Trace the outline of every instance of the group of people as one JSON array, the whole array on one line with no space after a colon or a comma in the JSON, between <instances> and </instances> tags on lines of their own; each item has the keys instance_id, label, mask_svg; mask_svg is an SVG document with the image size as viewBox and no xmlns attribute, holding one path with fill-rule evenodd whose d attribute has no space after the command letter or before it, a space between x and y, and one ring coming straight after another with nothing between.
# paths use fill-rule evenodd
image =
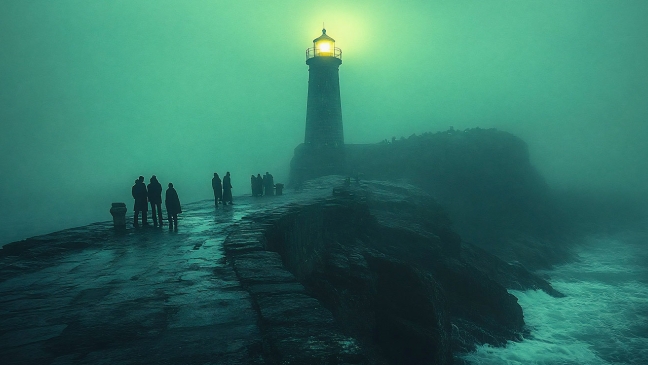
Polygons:
<instances>
[{"instance_id":1,"label":"group of people","mask_svg":"<svg viewBox=\"0 0 648 365\"><path fill-rule=\"evenodd\" d=\"M162 186L155 175L153 174L148 185L144 184L144 176L139 176L132 188L132 195L135 201L134 208L134 226L139 227L139 218L140 212L142 217L142 226L148 225L147 215L148 211L148 203L150 203L153 223L155 227L162 226L163 222L161 206L162 200ZM216 172L212 180L212 186L214 193L215 205L221 204L226 205L233 203L231 177L228 171L222 180ZM169 183L166 191L165 208L166 206L169 229L177 229L178 219L178 214L182 212L178 195L172 183ZM264 176L257 174L257 176L251 175L252 196L274 195L274 179L272 175L266 172Z\"/></svg>"},{"instance_id":2,"label":"group of people","mask_svg":"<svg viewBox=\"0 0 648 365\"><path fill-rule=\"evenodd\" d=\"M230 172L228 171L221 181L218 173L214 173L214 176L212 180L212 186L214 193L215 204L217 207L220 202L224 205L233 204L232 191Z\"/></svg>"},{"instance_id":3,"label":"group of people","mask_svg":"<svg viewBox=\"0 0 648 365\"><path fill-rule=\"evenodd\" d=\"M272 175L266 172L264 176L257 174L257 176L251 175L251 184L252 196L274 195L274 179ZM263 193L265 189L265 194Z\"/></svg>"},{"instance_id":4,"label":"group of people","mask_svg":"<svg viewBox=\"0 0 648 365\"><path fill-rule=\"evenodd\" d=\"M134 226L139 226L139 214L141 211L142 217L142 226L148 225L147 215L149 202L151 207L153 223L156 228L158 225L162 228L163 222L161 206L162 200L162 186L154 174L150 179L150 183L145 185L143 176L139 176L132 188L132 195L135 201L134 208ZM178 195L172 183L169 183L166 192L165 200L169 229L177 228L177 215L182 212Z\"/></svg>"}]
</instances>

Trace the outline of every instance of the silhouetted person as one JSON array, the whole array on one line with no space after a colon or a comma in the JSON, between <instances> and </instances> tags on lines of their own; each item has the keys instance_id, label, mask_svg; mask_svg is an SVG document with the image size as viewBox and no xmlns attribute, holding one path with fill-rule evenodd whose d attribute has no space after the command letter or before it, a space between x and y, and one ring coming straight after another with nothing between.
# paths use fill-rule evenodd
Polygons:
<instances>
[{"instance_id":1,"label":"silhouetted person","mask_svg":"<svg viewBox=\"0 0 648 365\"><path fill-rule=\"evenodd\" d=\"M252 175L251 178L251 182L253 177L254 191L254 195L257 196L257 197L262 195L262 192L259 187L258 175L256 176Z\"/></svg>"},{"instance_id":2,"label":"silhouetted person","mask_svg":"<svg viewBox=\"0 0 648 365\"><path fill-rule=\"evenodd\" d=\"M135 201L134 206L134 226L138 226L138 218L140 211L142 214L142 225L148 225L147 218L148 205L147 202L147 189L144 183L144 177L140 176L132 188L132 195Z\"/></svg>"},{"instance_id":3,"label":"silhouetted person","mask_svg":"<svg viewBox=\"0 0 648 365\"><path fill-rule=\"evenodd\" d=\"M266 196L270 195L274 195L274 183L273 176L267 172L266 173L263 180L264 181L265 193Z\"/></svg>"},{"instance_id":4,"label":"silhouetted person","mask_svg":"<svg viewBox=\"0 0 648 365\"><path fill-rule=\"evenodd\" d=\"M222 184L221 180L218 174L214 172L214 176L212 180L212 187L214 192L215 204L216 206L221 201L223 197Z\"/></svg>"},{"instance_id":5,"label":"silhouetted person","mask_svg":"<svg viewBox=\"0 0 648 365\"><path fill-rule=\"evenodd\" d=\"M153 223L157 228L158 224L158 220L161 227L163 225L163 221L161 207L162 200L161 196L162 192L162 187L154 174L150 179L150 182L147 187L148 193L148 199L151 206Z\"/></svg>"},{"instance_id":6,"label":"silhouetted person","mask_svg":"<svg viewBox=\"0 0 648 365\"><path fill-rule=\"evenodd\" d=\"M266 182L266 176L261 176L259 173L257 176L259 188L259 194L262 195L263 195L264 189Z\"/></svg>"},{"instance_id":7,"label":"silhouetted person","mask_svg":"<svg viewBox=\"0 0 648 365\"><path fill-rule=\"evenodd\" d=\"M169 224L169 229L175 228L177 231L177 215L182 212L180 203L178 195L174 188L172 183L169 183L166 192L165 204L167 212Z\"/></svg>"},{"instance_id":8,"label":"silhouetted person","mask_svg":"<svg viewBox=\"0 0 648 365\"><path fill-rule=\"evenodd\" d=\"M252 174L250 179L252 196L255 197L257 196L257 188L256 177Z\"/></svg>"},{"instance_id":9,"label":"silhouetted person","mask_svg":"<svg viewBox=\"0 0 648 365\"><path fill-rule=\"evenodd\" d=\"M259 174L257 174L256 181L256 186L257 196L262 196L263 194L263 179L261 175Z\"/></svg>"},{"instance_id":10,"label":"silhouetted person","mask_svg":"<svg viewBox=\"0 0 648 365\"><path fill-rule=\"evenodd\" d=\"M231 183L230 172L228 171L224 177L222 182L223 184L223 205L227 205L228 201L231 205L232 203L232 187Z\"/></svg>"}]
</instances>

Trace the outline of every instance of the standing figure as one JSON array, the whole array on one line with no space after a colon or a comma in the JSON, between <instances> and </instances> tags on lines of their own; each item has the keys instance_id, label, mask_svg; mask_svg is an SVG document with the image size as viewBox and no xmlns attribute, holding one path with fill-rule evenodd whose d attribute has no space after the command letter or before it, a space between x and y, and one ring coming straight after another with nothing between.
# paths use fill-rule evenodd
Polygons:
<instances>
[{"instance_id":1,"label":"standing figure","mask_svg":"<svg viewBox=\"0 0 648 365\"><path fill-rule=\"evenodd\" d=\"M232 200L233 200L232 195L232 187L231 183L230 172L228 171L224 177L222 182L223 184L223 205L227 205L227 201L231 204L233 203Z\"/></svg>"},{"instance_id":2,"label":"standing figure","mask_svg":"<svg viewBox=\"0 0 648 365\"><path fill-rule=\"evenodd\" d=\"M266 196L270 195L274 195L274 180L272 175L267 172L266 173L264 177L264 182L265 194Z\"/></svg>"},{"instance_id":3,"label":"standing figure","mask_svg":"<svg viewBox=\"0 0 648 365\"><path fill-rule=\"evenodd\" d=\"M161 227L163 225L163 221L161 207L162 200L161 197L162 191L162 187L154 174L150 179L150 182L147 187L148 189L148 199L150 203L152 212L152 217L155 228L158 226L158 220ZM157 215L155 214L157 210Z\"/></svg>"},{"instance_id":4,"label":"standing figure","mask_svg":"<svg viewBox=\"0 0 648 365\"><path fill-rule=\"evenodd\" d=\"M174 226L177 231L177 215L182 212L180 203L178 195L174 188L172 183L169 183L166 192L165 204L168 216L169 226L170 231Z\"/></svg>"},{"instance_id":5,"label":"standing figure","mask_svg":"<svg viewBox=\"0 0 648 365\"><path fill-rule=\"evenodd\" d=\"M274 190L275 186L274 182L274 178L272 174L269 174L269 179L270 195L274 195Z\"/></svg>"},{"instance_id":6,"label":"standing figure","mask_svg":"<svg viewBox=\"0 0 648 365\"><path fill-rule=\"evenodd\" d=\"M134 226L139 226L138 222L138 218L140 211L142 214L142 226L148 225L147 218L148 205L147 202L147 189L144 183L144 177L140 175L138 181L137 179L132 189L132 195L135 201L134 206Z\"/></svg>"},{"instance_id":7,"label":"standing figure","mask_svg":"<svg viewBox=\"0 0 648 365\"><path fill-rule=\"evenodd\" d=\"M255 197L257 196L256 178L252 173L250 183L251 181L251 186L252 196Z\"/></svg>"},{"instance_id":8,"label":"standing figure","mask_svg":"<svg viewBox=\"0 0 648 365\"><path fill-rule=\"evenodd\" d=\"M266 184L266 176L265 174L262 178L259 173L258 178L259 184L260 194L263 195Z\"/></svg>"},{"instance_id":9,"label":"standing figure","mask_svg":"<svg viewBox=\"0 0 648 365\"><path fill-rule=\"evenodd\" d=\"M218 174L214 172L214 176L212 180L212 186L214 193L215 203L216 207L220 201L222 201L223 194L222 189L222 183L220 178Z\"/></svg>"},{"instance_id":10,"label":"standing figure","mask_svg":"<svg viewBox=\"0 0 648 365\"><path fill-rule=\"evenodd\" d=\"M256 181L257 196L262 196L263 194L263 179L261 175L259 174L257 174Z\"/></svg>"}]
</instances>

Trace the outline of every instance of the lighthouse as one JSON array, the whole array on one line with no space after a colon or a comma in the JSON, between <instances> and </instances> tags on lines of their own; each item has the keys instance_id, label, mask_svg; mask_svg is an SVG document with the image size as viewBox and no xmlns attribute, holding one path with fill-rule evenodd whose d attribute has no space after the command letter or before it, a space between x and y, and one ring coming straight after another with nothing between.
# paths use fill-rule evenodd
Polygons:
<instances>
[{"instance_id":1,"label":"lighthouse","mask_svg":"<svg viewBox=\"0 0 648 365\"><path fill-rule=\"evenodd\" d=\"M305 134L304 143L297 146L291 165L290 184L295 185L309 179L326 175L346 173L344 139L339 77L339 67L342 63L342 52L340 48L335 47L335 40L326 33L324 28L321 35L313 40L313 46L306 49L306 62L309 74Z\"/></svg>"},{"instance_id":2,"label":"lighthouse","mask_svg":"<svg viewBox=\"0 0 648 365\"><path fill-rule=\"evenodd\" d=\"M313 47L306 49L306 63L309 67L307 110L305 136L304 144L314 147L341 147L344 143L339 78L339 67L342 63L342 51L335 46L335 40L326 34L326 29L322 29L322 35L313 40Z\"/></svg>"}]
</instances>

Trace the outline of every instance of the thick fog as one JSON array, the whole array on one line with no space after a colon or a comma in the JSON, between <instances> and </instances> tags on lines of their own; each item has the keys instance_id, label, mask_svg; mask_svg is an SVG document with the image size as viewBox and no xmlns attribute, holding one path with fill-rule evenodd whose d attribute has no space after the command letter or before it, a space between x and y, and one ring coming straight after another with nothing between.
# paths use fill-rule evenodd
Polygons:
<instances>
[{"instance_id":1,"label":"thick fog","mask_svg":"<svg viewBox=\"0 0 648 365\"><path fill-rule=\"evenodd\" d=\"M343 52L340 79L346 143L366 143L450 128L494 127L514 133L528 142L533 162L551 185L583 189L648 194L648 165L648 1L586 1L336 1L143 1L3 0L0 4L0 203L0 243L68 227L109 219L110 203L122 201L132 210L131 186L138 176L156 174L164 186L173 181L183 204L212 197L210 182L213 173L231 171L235 195L249 193L249 175L270 171L278 182L286 182L293 148L303 141L308 75L304 51L321 32L322 22Z\"/></svg>"}]
</instances>

